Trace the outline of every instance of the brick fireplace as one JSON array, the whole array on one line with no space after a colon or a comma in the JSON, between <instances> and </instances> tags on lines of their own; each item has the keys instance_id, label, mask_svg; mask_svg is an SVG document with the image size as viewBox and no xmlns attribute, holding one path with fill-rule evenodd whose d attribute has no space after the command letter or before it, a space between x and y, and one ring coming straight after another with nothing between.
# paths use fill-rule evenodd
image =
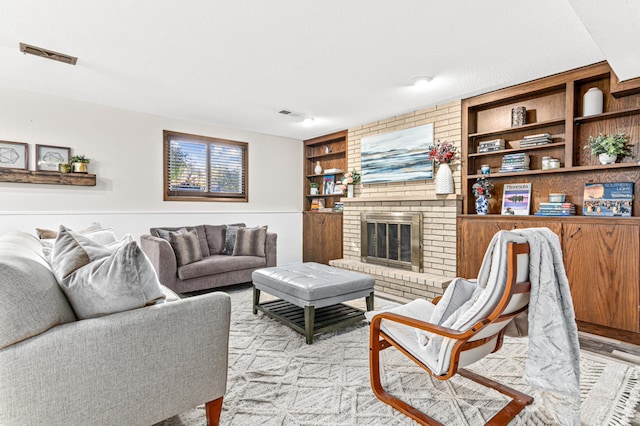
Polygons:
<instances>
[{"instance_id":1,"label":"brick fireplace","mask_svg":"<svg viewBox=\"0 0 640 426\"><path fill-rule=\"evenodd\" d=\"M443 293L449 283L456 276L456 215L461 213L462 206L460 165L458 160L451 165L456 193L447 195L436 195L434 180L361 185L356 185L355 198L341 198L344 203L343 222L343 258L330 261L330 265L373 275L376 280L376 291L401 301L412 300L419 297L430 299ZM362 214L374 214L387 215L392 212L417 214L420 221L420 252L422 259L422 270L400 269L390 262L386 265L362 261ZM348 158L349 170L360 170L360 143L362 137L404 129L434 122L434 140L448 140L460 149L461 133L461 101L454 102L389 118L350 129L348 133Z\"/></svg>"}]
</instances>

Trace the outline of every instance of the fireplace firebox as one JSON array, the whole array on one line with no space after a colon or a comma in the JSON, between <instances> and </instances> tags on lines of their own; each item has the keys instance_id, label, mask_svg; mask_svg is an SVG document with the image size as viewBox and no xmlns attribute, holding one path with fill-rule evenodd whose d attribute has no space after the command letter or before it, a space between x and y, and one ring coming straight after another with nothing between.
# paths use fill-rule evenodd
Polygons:
<instances>
[{"instance_id":1,"label":"fireplace firebox","mask_svg":"<svg viewBox=\"0 0 640 426\"><path fill-rule=\"evenodd\" d=\"M382 265L395 268L417 272L423 272L422 257L422 214L418 213L391 212L379 213L370 213L362 212L361 217L361 256L363 262Z\"/></svg>"}]
</instances>

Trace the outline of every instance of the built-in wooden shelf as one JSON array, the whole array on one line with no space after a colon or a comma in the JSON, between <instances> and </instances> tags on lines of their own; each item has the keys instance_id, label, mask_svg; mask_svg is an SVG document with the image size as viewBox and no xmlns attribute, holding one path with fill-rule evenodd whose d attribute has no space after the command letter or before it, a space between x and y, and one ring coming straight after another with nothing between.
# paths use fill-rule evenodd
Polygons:
<instances>
[{"instance_id":1,"label":"built-in wooden shelf","mask_svg":"<svg viewBox=\"0 0 640 426\"><path fill-rule=\"evenodd\" d=\"M96 174L69 173L65 173L49 171L33 171L4 169L0 169L0 182L26 183L35 184L49 184L64 185L87 186L96 186Z\"/></svg>"}]
</instances>

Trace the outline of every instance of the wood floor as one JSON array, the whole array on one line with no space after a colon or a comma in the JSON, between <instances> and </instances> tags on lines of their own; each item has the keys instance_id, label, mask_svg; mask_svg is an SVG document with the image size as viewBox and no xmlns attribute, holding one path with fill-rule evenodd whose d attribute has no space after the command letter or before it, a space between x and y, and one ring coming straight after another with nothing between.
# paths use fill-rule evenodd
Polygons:
<instances>
[{"instance_id":1,"label":"wood floor","mask_svg":"<svg viewBox=\"0 0 640 426\"><path fill-rule=\"evenodd\" d=\"M579 339L581 350L592 352L615 359L619 361L626 362L635 365L640 365L640 346L635 345L620 341L582 332L579 332ZM635 419L630 422L631 426L640 426L640 402L636 407L636 414Z\"/></svg>"}]
</instances>

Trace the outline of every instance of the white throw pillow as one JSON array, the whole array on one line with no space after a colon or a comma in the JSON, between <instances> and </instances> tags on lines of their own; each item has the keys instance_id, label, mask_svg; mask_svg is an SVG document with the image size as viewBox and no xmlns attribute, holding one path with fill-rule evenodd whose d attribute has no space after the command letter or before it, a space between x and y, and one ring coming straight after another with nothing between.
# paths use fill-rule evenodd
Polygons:
<instances>
[{"instance_id":1,"label":"white throw pillow","mask_svg":"<svg viewBox=\"0 0 640 426\"><path fill-rule=\"evenodd\" d=\"M59 284L70 302L78 318L85 319L133 309L157 303L165 298L153 266L137 244L130 236L126 236L118 243L112 243L110 247L99 244L87 236L73 232L62 226L52 250L51 264Z\"/></svg>"}]
</instances>

